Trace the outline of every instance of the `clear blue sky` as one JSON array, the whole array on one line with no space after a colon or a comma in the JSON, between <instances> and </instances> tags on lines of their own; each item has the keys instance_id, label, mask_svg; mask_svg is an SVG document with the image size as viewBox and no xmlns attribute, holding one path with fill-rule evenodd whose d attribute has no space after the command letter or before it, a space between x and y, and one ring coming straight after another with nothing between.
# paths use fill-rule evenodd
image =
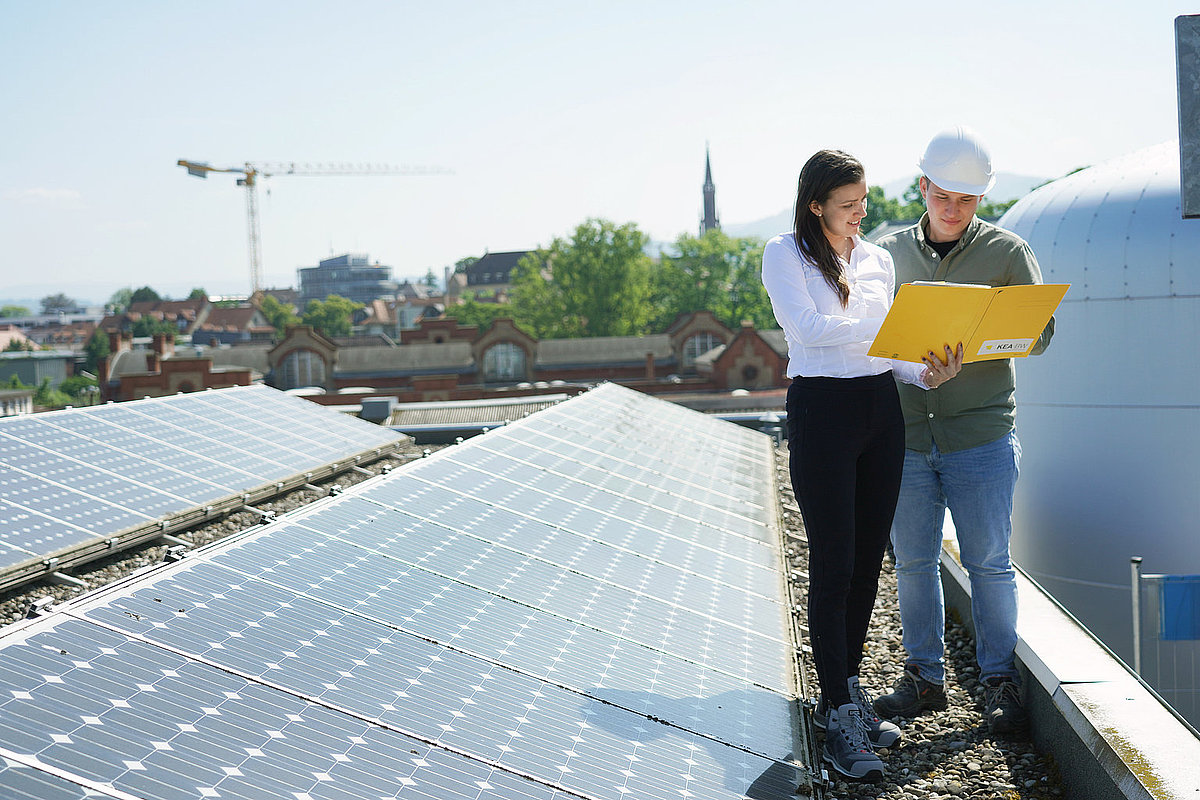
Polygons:
<instances>
[{"instance_id":1,"label":"clear blue sky","mask_svg":"<svg viewBox=\"0 0 1200 800\"><path fill-rule=\"evenodd\" d=\"M295 285L295 269L341 252L364 252L404 276L418 276L470 255L546 245L590 216L634 222L657 241L697 232L706 141L711 148L719 214L726 225L770 217L791 205L799 167L819 147L840 147L863 159L871 183L884 184L915 175L915 160L932 132L961 121L987 138L1002 171L1050 177L1177 136L1173 18L1195 10L1168 0L1082 4L1052 0L1003 2L655 2L648 0L509 2L91 2L0 0L0 299L39 297L53 290L100 303L119 287L149 285L176 298L197 285L216 293L247 292L249 282L244 194L230 174L191 179L175 162L179 157L233 167L248 161L367 162L450 168L454 175L431 177L278 177L265 182L261 198L263 264L267 286Z\"/></svg>"}]
</instances>

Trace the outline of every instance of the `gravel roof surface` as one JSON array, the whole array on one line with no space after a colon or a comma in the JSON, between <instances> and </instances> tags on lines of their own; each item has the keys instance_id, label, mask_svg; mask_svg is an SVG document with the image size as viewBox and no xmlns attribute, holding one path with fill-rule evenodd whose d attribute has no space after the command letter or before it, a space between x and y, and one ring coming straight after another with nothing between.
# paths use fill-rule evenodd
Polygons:
<instances>
[{"instance_id":1,"label":"gravel roof surface","mask_svg":"<svg viewBox=\"0 0 1200 800\"><path fill-rule=\"evenodd\" d=\"M947 710L909 720L896 720L904 734L898 746L880 753L885 765L884 779L873 782L833 781L829 796L844 800L1061 800L1064 793L1050 756L1040 755L1029 741L1010 741L990 738L982 714L982 691L975 659L973 638L960 622L947 619ZM873 696L888 693L903 671L904 656L894 568L890 559L885 559L860 679ZM777 450L777 480L784 521L784 535L794 594L801 606L806 603L807 547L800 511L792 493L787 467L787 449ZM819 691L815 671L807 660L802 665L811 694Z\"/></svg>"}]
</instances>

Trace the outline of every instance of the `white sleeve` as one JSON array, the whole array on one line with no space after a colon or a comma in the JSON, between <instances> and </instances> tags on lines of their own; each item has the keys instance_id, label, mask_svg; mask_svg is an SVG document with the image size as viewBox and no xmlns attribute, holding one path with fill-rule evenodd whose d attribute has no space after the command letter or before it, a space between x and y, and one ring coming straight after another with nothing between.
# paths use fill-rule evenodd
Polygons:
<instances>
[{"instance_id":1,"label":"white sleeve","mask_svg":"<svg viewBox=\"0 0 1200 800\"><path fill-rule=\"evenodd\" d=\"M809 347L834 346L873 340L883 322L883 317L859 319L847 316L824 314L817 311L805 279L803 261L790 239L776 238L769 241L764 251L762 266L762 280L770 298L775 317L790 339Z\"/></svg>"},{"instance_id":2,"label":"white sleeve","mask_svg":"<svg viewBox=\"0 0 1200 800\"><path fill-rule=\"evenodd\" d=\"M902 382L916 386L926 390L930 388L922 379L927 368L924 364L897 360L891 360L893 374Z\"/></svg>"}]
</instances>

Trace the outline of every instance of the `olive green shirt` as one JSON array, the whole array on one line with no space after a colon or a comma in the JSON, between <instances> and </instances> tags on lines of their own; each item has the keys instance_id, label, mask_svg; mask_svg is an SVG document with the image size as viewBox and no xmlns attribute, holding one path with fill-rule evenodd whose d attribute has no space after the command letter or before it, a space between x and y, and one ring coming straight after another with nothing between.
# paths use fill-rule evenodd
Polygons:
<instances>
[{"instance_id":1,"label":"olive green shirt","mask_svg":"<svg viewBox=\"0 0 1200 800\"><path fill-rule=\"evenodd\" d=\"M926 391L911 385L898 384L906 426L906 448L929 453L934 442L941 452L960 451L993 442L1013 430L1015 422L1015 372L1012 358L966 363L956 377L935 389ZM895 265L896 285L917 280L933 280L996 286L1043 283L1039 267L1030 246L1018 236L974 216L959 241L943 260L926 241L927 213L915 225L884 237L876 243L891 252ZM1055 330L1053 317L1030 352L1035 355L1044 352Z\"/></svg>"}]
</instances>

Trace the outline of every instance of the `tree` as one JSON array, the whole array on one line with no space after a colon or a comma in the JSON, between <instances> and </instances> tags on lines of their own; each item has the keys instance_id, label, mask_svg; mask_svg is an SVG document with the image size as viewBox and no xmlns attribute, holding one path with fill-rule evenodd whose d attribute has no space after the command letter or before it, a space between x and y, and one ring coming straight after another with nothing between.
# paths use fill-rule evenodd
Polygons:
<instances>
[{"instance_id":1,"label":"tree","mask_svg":"<svg viewBox=\"0 0 1200 800\"><path fill-rule=\"evenodd\" d=\"M291 307L282 303L272 295L263 295L259 303L259 308L280 337L286 335L287 328L299 324L300 320Z\"/></svg>"},{"instance_id":2,"label":"tree","mask_svg":"<svg viewBox=\"0 0 1200 800\"><path fill-rule=\"evenodd\" d=\"M749 320L759 329L776 327L768 296L761 280L761 259L763 242L755 238L733 238L718 230L712 230L699 237L683 234L675 242L676 255L664 254L653 276L652 305L656 313L653 323L654 330L663 330L678 314L701 310L709 311L727 326L737 328L743 320Z\"/></svg>"},{"instance_id":3,"label":"tree","mask_svg":"<svg viewBox=\"0 0 1200 800\"><path fill-rule=\"evenodd\" d=\"M208 300L208 293L202 288L193 288L187 297L188 300Z\"/></svg>"},{"instance_id":4,"label":"tree","mask_svg":"<svg viewBox=\"0 0 1200 800\"><path fill-rule=\"evenodd\" d=\"M56 293L42 298L40 302L42 307L42 314L54 314L73 311L77 305L76 301L62 293Z\"/></svg>"},{"instance_id":5,"label":"tree","mask_svg":"<svg viewBox=\"0 0 1200 800\"><path fill-rule=\"evenodd\" d=\"M650 302L650 258L643 252L648 239L632 222L619 226L607 220L590 219L577 227L570 240L556 238L548 249L535 251L522 258L513 272L511 293L516 320L532 330L539 338L556 338L635 335L643 333L653 311Z\"/></svg>"},{"instance_id":6,"label":"tree","mask_svg":"<svg viewBox=\"0 0 1200 800\"><path fill-rule=\"evenodd\" d=\"M65 394L76 404L91 404L94 400L98 393L98 384L96 379L82 375L75 375L64 379L58 389Z\"/></svg>"},{"instance_id":7,"label":"tree","mask_svg":"<svg viewBox=\"0 0 1200 800\"><path fill-rule=\"evenodd\" d=\"M510 303L486 303L480 302L470 297L466 297L461 304L446 307L445 316L457 320L461 326L475 325L482 331L488 328L496 318L511 318L516 320L516 312Z\"/></svg>"},{"instance_id":8,"label":"tree","mask_svg":"<svg viewBox=\"0 0 1200 800\"><path fill-rule=\"evenodd\" d=\"M130 303L149 302L159 302L164 299L154 290L148 286L144 286L132 292L130 299Z\"/></svg>"},{"instance_id":9,"label":"tree","mask_svg":"<svg viewBox=\"0 0 1200 800\"><path fill-rule=\"evenodd\" d=\"M919 205L924 208L924 200L920 190L920 175L917 175L903 193L901 197L905 205L911 206L915 205Z\"/></svg>"},{"instance_id":10,"label":"tree","mask_svg":"<svg viewBox=\"0 0 1200 800\"><path fill-rule=\"evenodd\" d=\"M1016 203L1019 198L1014 198L1007 201L999 202L988 202L985 197L976 210L977 215L983 217L1001 217L1010 207Z\"/></svg>"},{"instance_id":11,"label":"tree","mask_svg":"<svg viewBox=\"0 0 1200 800\"><path fill-rule=\"evenodd\" d=\"M84 346L84 351L86 355L85 368L88 372L96 373L102 360L110 355L111 351L107 332L97 328Z\"/></svg>"},{"instance_id":12,"label":"tree","mask_svg":"<svg viewBox=\"0 0 1200 800\"><path fill-rule=\"evenodd\" d=\"M310 300L301 319L303 324L310 326L323 335L329 337L350 335L352 326L352 314L363 305L338 295L329 295L324 301Z\"/></svg>"},{"instance_id":13,"label":"tree","mask_svg":"<svg viewBox=\"0 0 1200 800\"><path fill-rule=\"evenodd\" d=\"M735 238L732 252L732 260L730 314L724 320L728 326L736 330L744 320L751 322L757 330L774 329L778 327L768 293L762 281L761 262L764 243L760 240L752 238Z\"/></svg>"},{"instance_id":14,"label":"tree","mask_svg":"<svg viewBox=\"0 0 1200 800\"><path fill-rule=\"evenodd\" d=\"M109 299L106 305L110 312L114 314L120 314L127 311L132 301L133 292L132 288L128 287L116 290Z\"/></svg>"},{"instance_id":15,"label":"tree","mask_svg":"<svg viewBox=\"0 0 1200 800\"><path fill-rule=\"evenodd\" d=\"M900 198L901 204L894 219L905 220L918 220L926 211L925 203L920 191L920 176L916 176Z\"/></svg>"},{"instance_id":16,"label":"tree","mask_svg":"<svg viewBox=\"0 0 1200 800\"><path fill-rule=\"evenodd\" d=\"M879 225L889 221L902 219L902 204L896 199L887 198L882 187L876 186L870 186L868 192L866 215L863 219L859 230L864 234L868 234Z\"/></svg>"},{"instance_id":17,"label":"tree","mask_svg":"<svg viewBox=\"0 0 1200 800\"><path fill-rule=\"evenodd\" d=\"M5 305L0 307L0 318L24 317L32 315L30 311L27 307L17 305Z\"/></svg>"},{"instance_id":18,"label":"tree","mask_svg":"<svg viewBox=\"0 0 1200 800\"><path fill-rule=\"evenodd\" d=\"M12 338L7 344L4 349L5 352L32 351L34 350L34 345L27 339L22 339Z\"/></svg>"},{"instance_id":19,"label":"tree","mask_svg":"<svg viewBox=\"0 0 1200 800\"><path fill-rule=\"evenodd\" d=\"M432 268L429 268L421 281L421 283L431 291L434 291L438 289L440 285L440 281L437 275Z\"/></svg>"},{"instance_id":20,"label":"tree","mask_svg":"<svg viewBox=\"0 0 1200 800\"><path fill-rule=\"evenodd\" d=\"M167 334L173 337L178 333L178 328L174 322L151 315L143 315L133 322L131 332L134 337L152 337L157 334Z\"/></svg>"},{"instance_id":21,"label":"tree","mask_svg":"<svg viewBox=\"0 0 1200 800\"><path fill-rule=\"evenodd\" d=\"M454 273L462 273L469 267L478 261L479 261L479 257L471 256L460 259L455 262L455 266Z\"/></svg>"},{"instance_id":22,"label":"tree","mask_svg":"<svg viewBox=\"0 0 1200 800\"><path fill-rule=\"evenodd\" d=\"M62 408L71 404L71 398L63 392L52 388L50 377L45 377L33 394L33 404L49 409Z\"/></svg>"}]
</instances>

